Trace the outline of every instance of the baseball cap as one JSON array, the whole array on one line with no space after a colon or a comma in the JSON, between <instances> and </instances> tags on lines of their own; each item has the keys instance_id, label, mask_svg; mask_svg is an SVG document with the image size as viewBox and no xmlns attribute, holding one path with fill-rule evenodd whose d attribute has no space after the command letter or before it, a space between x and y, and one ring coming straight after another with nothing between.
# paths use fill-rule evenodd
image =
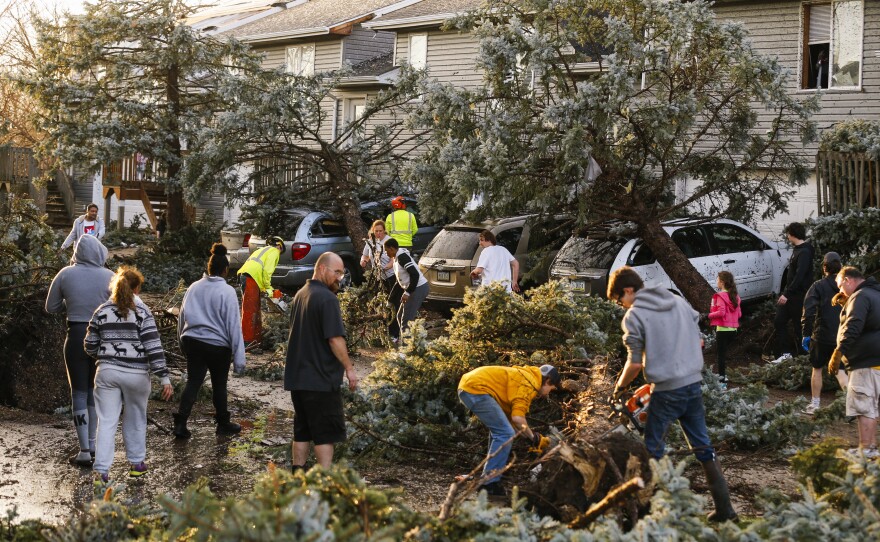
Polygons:
<instances>
[{"instance_id":1,"label":"baseball cap","mask_svg":"<svg viewBox=\"0 0 880 542\"><path fill-rule=\"evenodd\" d=\"M561 381L561 377L558 371L554 366L547 364L540 366L541 375L546 378L549 383L555 386L559 386Z\"/></svg>"},{"instance_id":2,"label":"baseball cap","mask_svg":"<svg viewBox=\"0 0 880 542\"><path fill-rule=\"evenodd\" d=\"M829 252L824 255L823 263L829 263L834 261L841 262L841 259L839 254L835 252Z\"/></svg>"}]
</instances>

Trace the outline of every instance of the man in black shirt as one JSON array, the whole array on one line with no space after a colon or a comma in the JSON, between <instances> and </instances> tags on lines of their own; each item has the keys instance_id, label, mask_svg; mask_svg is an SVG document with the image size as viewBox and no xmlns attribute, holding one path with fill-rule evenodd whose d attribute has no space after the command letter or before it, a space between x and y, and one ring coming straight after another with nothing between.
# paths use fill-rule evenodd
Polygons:
<instances>
[{"instance_id":1,"label":"man in black shirt","mask_svg":"<svg viewBox=\"0 0 880 542\"><path fill-rule=\"evenodd\" d=\"M801 353L799 347L789 335L788 329L792 323L796 326L796 337L800 337L800 326L805 295L813 280L813 262L815 251L811 243L806 240L806 229L804 225L794 221L784 229L789 241L794 247L787 271L787 282L782 293L777 301L776 313L774 321L775 333L775 343L774 354L780 357L770 363L778 363L792 356L793 352Z\"/></svg>"},{"instance_id":2,"label":"man in black shirt","mask_svg":"<svg viewBox=\"0 0 880 542\"><path fill-rule=\"evenodd\" d=\"M358 379L347 353L346 336L339 303L335 293L344 274L344 263L336 253L328 252L321 255L316 263L313 276L295 296L291 308L291 323L284 377L284 389L290 391L295 413L292 449L292 465L295 470L304 468L312 441L317 462L326 468L331 465L335 443L344 441L346 437L341 391L344 372L352 391L356 389Z\"/></svg>"}]
</instances>

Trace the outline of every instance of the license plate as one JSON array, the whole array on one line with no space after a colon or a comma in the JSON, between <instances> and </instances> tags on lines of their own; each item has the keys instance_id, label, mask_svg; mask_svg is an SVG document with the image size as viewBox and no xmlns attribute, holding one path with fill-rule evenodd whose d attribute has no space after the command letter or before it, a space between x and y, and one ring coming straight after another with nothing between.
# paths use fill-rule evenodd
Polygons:
<instances>
[{"instance_id":1,"label":"license plate","mask_svg":"<svg viewBox=\"0 0 880 542\"><path fill-rule=\"evenodd\" d=\"M450 282L451 280L450 272L448 271L437 271L437 280L440 281L446 282Z\"/></svg>"},{"instance_id":2,"label":"license plate","mask_svg":"<svg viewBox=\"0 0 880 542\"><path fill-rule=\"evenodd\" d=\"M579 280L573 280L575 281L570 281L570 289L574 291L585 291L585 281Z\"/></svg>"}]
</instances>

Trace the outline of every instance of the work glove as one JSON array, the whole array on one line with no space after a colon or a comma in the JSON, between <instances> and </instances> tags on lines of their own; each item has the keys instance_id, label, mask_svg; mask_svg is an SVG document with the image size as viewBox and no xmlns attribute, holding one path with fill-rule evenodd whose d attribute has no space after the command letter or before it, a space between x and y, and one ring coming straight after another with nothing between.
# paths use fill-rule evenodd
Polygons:
<instances>
[{"instance_id":1,"label":"work glove","mask_svg":"<svg viewBox=\"0 0 880 542\"><path fill-rule=\"evenodd\" d=\"M808 352L811 339L810 337L803 337L801 345L803 350Z\"/></svg>"},{"instance_id":2,"label":"work glove","mask_svg":"<svg viewBox=\"0 0 880 542\"><path fill-rule=\"evenodd\" d=\"M545 450L549 447L550 441L550 437L544 436L537 432L533 430L533 446L529 448L529 452L539 456L543 454Z\"/></svg>"},{"instance_id":3,"label":"work glove","mask_svg":"<svg viewBox=\"0 0 880 542\"><path fill-rule=\"evenodd\" d=\"M828 365L828 370L831 375L836 375L839 369L840 364L842 360L843 354L839 349L835 349L832 355Z\"/></svg>"},{"instance_id":4,"label":"work glove","mask_svg":"<svg viewBox=\"0 0 880 542\"><path fill-rule=\"evenodd\" d=\"M841 307L845 305L848 298L848 296L842 292L839 292L833 296L831 302L832 306L841 306Z\"/></svg>"},{"instance_id":5,"label":"work glove","mask_svg":"<svg viewBox=\"0 0 880 542\"><path fill-rule=\"evenodd\" d=\"M277 289L275 289L274 291L273 289L272 298L275 299L281 299L283 295L281 291Z\"/></svg>"}]
</instances>

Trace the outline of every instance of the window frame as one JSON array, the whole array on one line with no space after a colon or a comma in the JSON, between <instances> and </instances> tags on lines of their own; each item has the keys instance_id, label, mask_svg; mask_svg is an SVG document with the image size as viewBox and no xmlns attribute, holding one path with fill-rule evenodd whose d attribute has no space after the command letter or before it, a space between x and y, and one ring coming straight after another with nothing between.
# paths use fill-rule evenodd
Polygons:
<instances>
[{"instance_id":1,"label":"window frame","mask_svg":"<svg viewBox=\"0 0 880 542\"><path fill-rule=\"evenodd\" d=\"M307 43L285 46L285 72L297 76L307 77L314 76L316 69L316 45L313 41L312 43ZM291 50L296 50L300 51L300 69L298 74L291 69ZM303 70L302 63L302 51L307 48L311 48L311 64L309 70Z\"/></svg>"},{"instance_id":2,"label":"window frame","mask_svg":"<svg viewBox=\"0 0 880 542\"><path fill-rule=\"evenodd\" d=\"M799 35L798 64L798 92L845 92L862 91L863 87L865 64L865 0L804 0L801 3L799 13L800 28ZM859 76L857 84L852 86L833 86L832 72L834 53L834 28L835 8L836 4L851 1L858 1L861 7L861 28L859 62ZM806 68L805 63L808 57L809 43L809 17L808 13L810 7L817 5L831 5L831 26L829 36L829 47L828 58L829 68L827 88L821 88L817 82L816 88L809 88L807 79L809 72Z\"/></svg>"},{"instance_id":3,"label":"window frame","mask_svg":"<svg viewBox=\"0 0 880 542\"><path fill-rule=\"evenodd\" d=\"M412 33L407 36L407 63L415 69L424 69L428 67L428 32L420 32L418 33ZM413 44L414 38L424 38L424 58L422 61L422 65L416 65L413 61Z\"/></svg>"}]
</instances>

